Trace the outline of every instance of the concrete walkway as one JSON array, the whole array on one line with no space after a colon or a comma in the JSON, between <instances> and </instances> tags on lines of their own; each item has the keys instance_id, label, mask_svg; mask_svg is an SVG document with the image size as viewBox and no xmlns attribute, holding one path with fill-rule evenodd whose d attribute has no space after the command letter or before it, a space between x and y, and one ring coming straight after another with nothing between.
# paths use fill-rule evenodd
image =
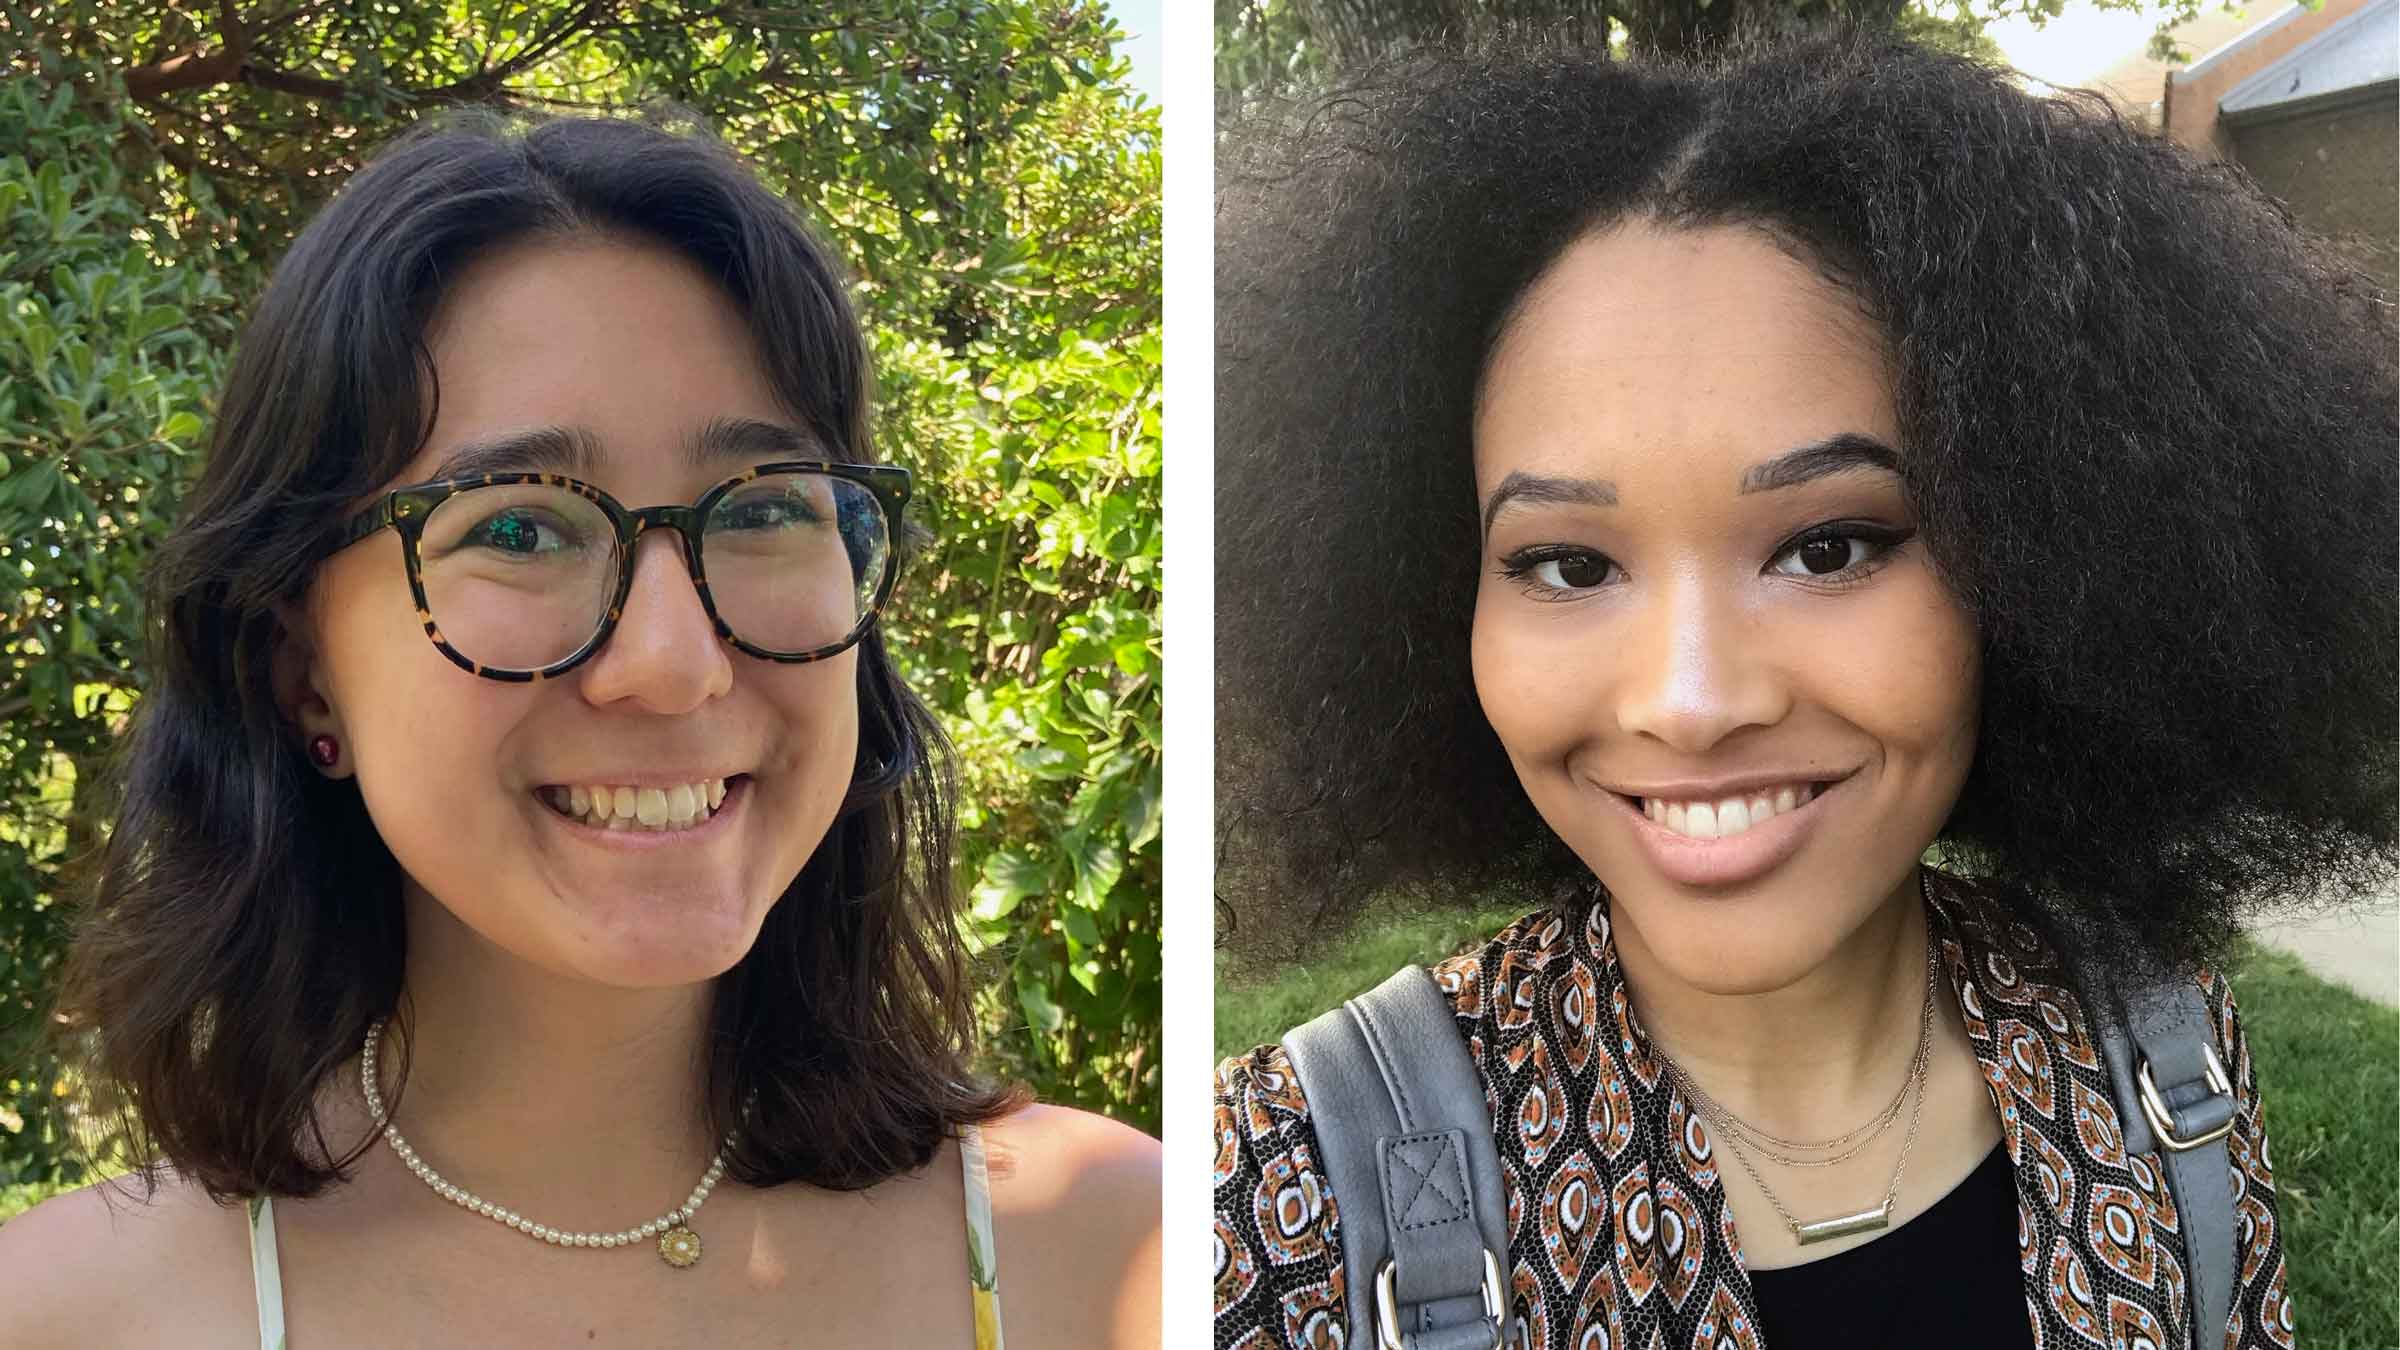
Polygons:
<instances>
[{"instance_id":1,"label":"concrete walkway","mask_svg":"<svg viewBox=\"0 0 2400 1350\"><path fill-rule=\"evenodd\" d=\"M2386 895L2378 904L2331 915L2281 921L2254 926L2253 933L2261 942L2299 956L2319 976L2391 1006L2400 1006L2400 895Z\"/></svg>"}]
</instances>

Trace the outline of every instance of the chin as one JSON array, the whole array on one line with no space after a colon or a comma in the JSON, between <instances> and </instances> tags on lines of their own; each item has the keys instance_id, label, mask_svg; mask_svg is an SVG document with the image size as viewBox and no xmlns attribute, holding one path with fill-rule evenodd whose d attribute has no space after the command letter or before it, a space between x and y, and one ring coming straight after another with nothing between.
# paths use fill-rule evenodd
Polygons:
<instances>
[{"instance_id":1,"label":"chin","mask_svg":"<svg viewBox=\"0 0 2400 1350\"><path fill-rule=\"evenodd\" d=\"M726 898L693 899L690 903L655 895L611 913L587 916L603 920L558 943L579 975L598 983L625 988L661 988L707 982L735 967L754 946L767 909Z\"/></svg>"},{"instance_id":2,"label":"chin","mask_svg":"<svg viewBox=\"0 0 2400 1350\"><path fill-rule=\"evenodd\" d=\"M735 967L748 952L748 946L717 948L684 943L669 948L660 943L613 950L585 948L567 969L577 978L610 988L640 990L683 988L711 982Z\"/></svg>"},{"instance_id":3,"label":"chin","mask_svg":"<svg viewBox=\"0 0 2400 1350\"><path fill-rule=\"evenodd\" d=\"M1723 996L1764 994L1791 986L1827 961L1842 942L1867 916L1861 913L1837 913L1809 903L1783 886L1768 886L1738 897L1696 898L1654 881L1644 885L1609 888L1611 915L1621 949L1629 939L1641 943L1672 978L1697 991Z\"/></svg>"}]
</instances>

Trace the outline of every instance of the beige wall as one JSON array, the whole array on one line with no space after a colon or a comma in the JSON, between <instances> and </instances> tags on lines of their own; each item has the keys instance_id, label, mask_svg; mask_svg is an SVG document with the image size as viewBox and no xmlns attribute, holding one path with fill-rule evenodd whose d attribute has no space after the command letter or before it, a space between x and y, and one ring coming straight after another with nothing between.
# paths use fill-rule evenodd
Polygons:
<instances>
[{"instance_id":1,"label":"beige wall","mask_svg":"<svg viewBox=\"0 0 2400 1350\"><path fill-rule=\"evenodd\" d=\"M2395 110L2400 104L2390 93L2374 101L2229 129L2233 154L2267 192L2283 201L2306 228L2350 243L2381 276L2386 287L2400 294L2400 175L2400 128L2396 128Z\"/></svg>"}]
</instances>

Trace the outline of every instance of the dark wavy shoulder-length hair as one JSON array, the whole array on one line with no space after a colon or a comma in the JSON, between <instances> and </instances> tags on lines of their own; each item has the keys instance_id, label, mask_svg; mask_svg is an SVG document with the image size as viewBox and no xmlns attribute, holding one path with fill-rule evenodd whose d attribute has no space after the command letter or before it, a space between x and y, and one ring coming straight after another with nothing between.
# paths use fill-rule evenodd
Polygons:
<instances>
[{"instance_id":1,"label":"dark wavy shoulder-length hair","mask_svg":"<svg viewBox=\"0 0 2400 1350\"><path fill-rule=\"evenodd\" d=\"M1226 135L1218 194L1216 476L1221 886L1261 948L1378 892L1586 887L1592 879L1535 815L1477 704L1468 658L1478 551L1469 429L1479 378L1515 300L1571 241L1621 222L1758 228L1827 274L1871 315L1890 344L1909 491L1933 558L1978 623L1985 680L1978 756L1939 842L1958 868L1993 878L2074 949L2176 963L2221 956L2242 912L2275 896L2361 893L2392 875L2395 831L2395 392L2393 308L2361 264L2305 232L2242 174L2129 124L2097 96L2033 97L1997 68L1886 37L1823 32L1745 39L1720 57L1692 63L1612 62L1604 50L1517 36L1379 65L1330 94L1269 109Z\"/></svg>"},{"instance_id":2,"label":"dark wavy shoulder-length hair","mask_svg":"<svg viewBox=\"0 0 2400 1350\"><path fill-rule=\"evenodd\" d=\"M108 774L109 832L61 986L67 1041L140 1159L169 1163L215 1197L318 1194L374 1140L335 1160L314 1106L326 1078L356 1051L372 1018L405 1011L400 873L352 782L316 774L275 703L268 673L281 607L296 604L341 513L402 471L430 433L435 376L422 334L444 286L473 256L513 240L610 236L666 245L721 282L742 308L771 384L839 460L866 457L871 379L867 351L837 264L782 201L686 106L659 102L633 118L524 118L478 109L452 111L404 134L347 183L281 259L239 342L200 478L146 579L153 626L149 682ZM860 753L843 811L737 966L716 982L706 1048L705 1125L721 1136L757 1094L727 1161L742 1182L860 1188L929 1161L939 1139L1016 1101L969 1070L971 1008L951 870L953 772L947 742L872 630L859 646Z\"/></svg>"}]
</instances>

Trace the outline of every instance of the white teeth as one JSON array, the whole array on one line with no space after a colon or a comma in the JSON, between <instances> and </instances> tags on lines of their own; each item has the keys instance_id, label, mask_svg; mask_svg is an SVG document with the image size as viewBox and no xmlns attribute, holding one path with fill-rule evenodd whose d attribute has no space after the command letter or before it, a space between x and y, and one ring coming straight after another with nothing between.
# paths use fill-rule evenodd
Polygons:
<instances>
[{"instance_id":1,"label":"white teeth","mask_svg":"<svg viewBox=\"0 0 2400 1350\"><path fill-rule=\"evenodd\" d=\"M1781 787L1771 794L1760 792L1744 797L1731 797L1715 802L1664 802L1646 797L1642 802L1644 814L1669 830L1693 838L1710 839L1734 836L1807 803L1817 794L1814 784Z\"/></svg>"},{"instance_id":2,"label":"white teeth","mask_svg":"<svg viewBox=\"0 0 2400 1350\"><path fill-rule=\"evenodd\" d=\"M633 829L661 832L684 828L704 822L723 804L728 792L726 779L711 779L664 788L597 785L578 785L544 788L540 795L557 810L588 825L610 829Z\"/></svg>"}]
</instances>

